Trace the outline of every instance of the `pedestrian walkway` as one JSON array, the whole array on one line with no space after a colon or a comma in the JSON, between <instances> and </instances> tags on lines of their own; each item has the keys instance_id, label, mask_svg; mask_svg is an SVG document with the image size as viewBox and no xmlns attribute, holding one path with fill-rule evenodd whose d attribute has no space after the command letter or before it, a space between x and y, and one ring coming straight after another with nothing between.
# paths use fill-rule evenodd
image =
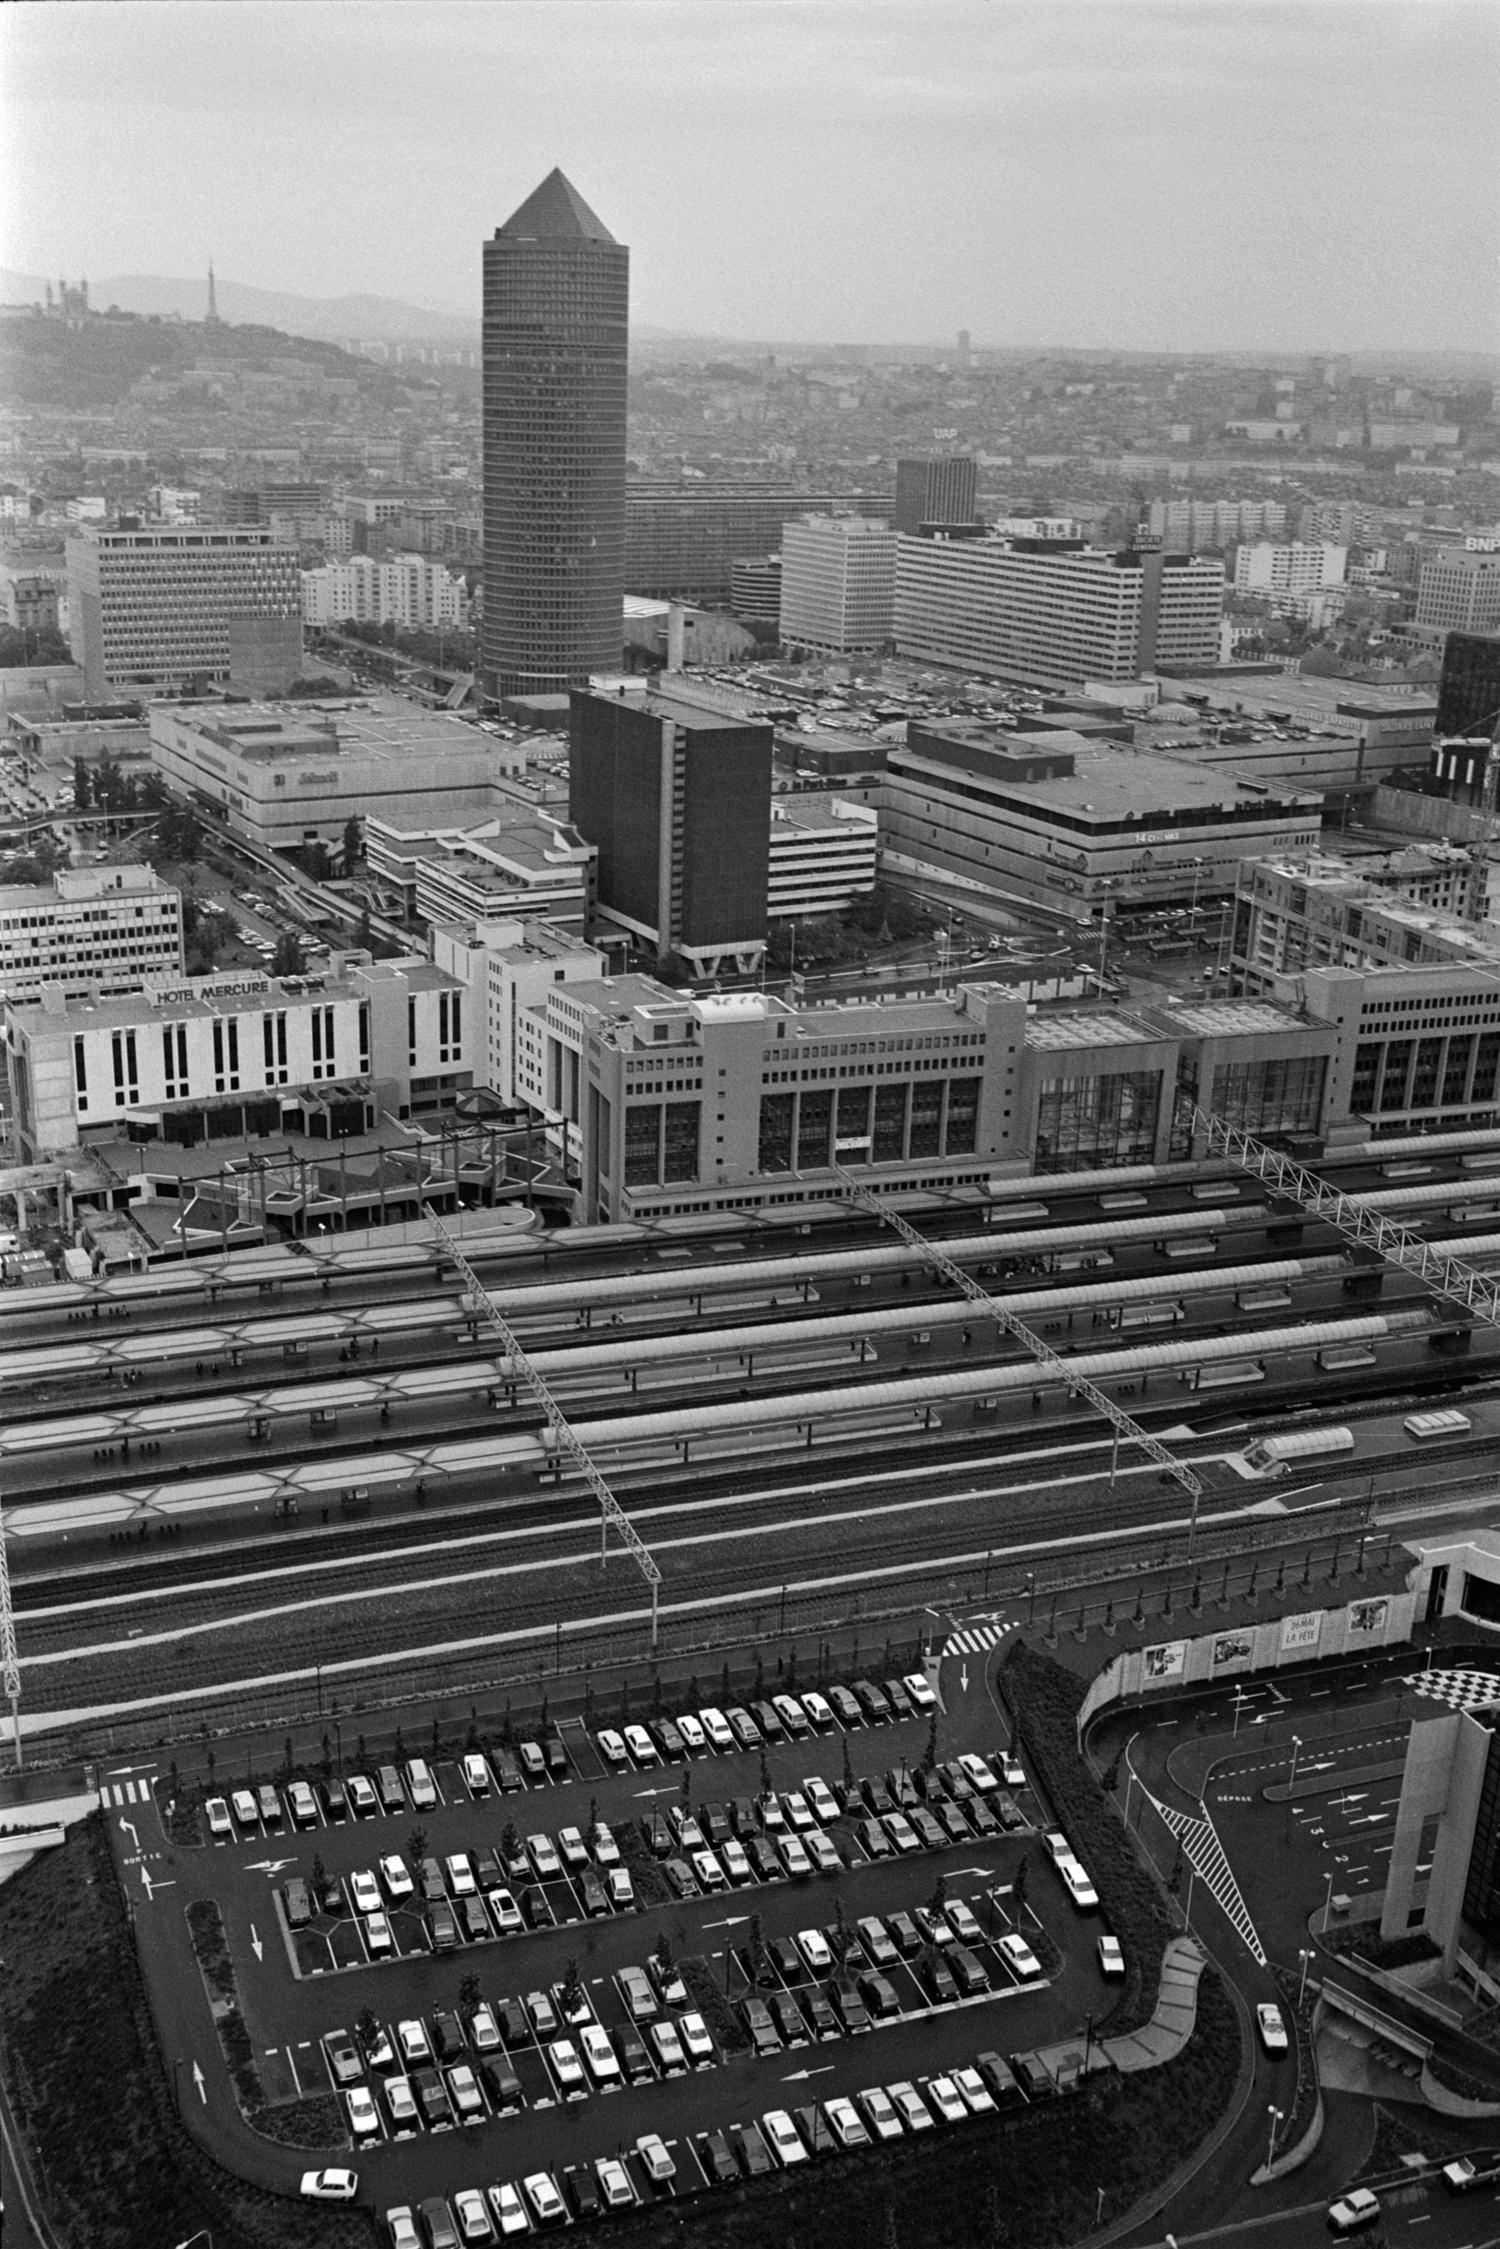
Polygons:
<instances>
[{"instance_id":1,"label":"pedestrian walkway","mask_svg":"<svg viewBox=\"0 0 1500 2249\"><path fill-rule=\"evenodd\" d=\"M154 1775L147 1775L138 1780L132 1778L101 1784L100 1801L104 1809L121 1809L128 1805L146 1804L151 1801L154 1787Z\"/></svg>"},{"instance_id":2,"label":"pedestrian walkway","mask_svg":"<svg viewBox=\"0 0 1500 2249\"><path fill-rule=\"evenodd\" d=\"M1207 1956L1194 1937L1179 1936L1171 1940L1164 1951L1158 2000L1151 2021L1136 2031L1099 2041L1103 2051L1118 2070L1132 2072L1156 2067L1174 2058L1183 2049L1195 2028L1197 1987Z\"/></svg>"},{"instance_id":3,"label":"pedestrian walkway","mask_svg":"<svg viewBox=\"0 0 1500 2249\"><path fill-rule=\"evenodd\" d=\"M1267 1966L1266 1955L1211 1818L1184 1813L1153 1798L1149 1798L1170 1832L1176 1836L1182 1851L1258 1964Z\"/></svg>"},{"instance_id":4,"label":"pedestrian walkway","mask_svg":"<svg viewBox=\"0 0 1500 2249\"><path fill-rule=\"evenodd\" d=\"M1017 1620L993 1618L974 1620L952 1631L943 1646L942 1654L947 1657L984 1652L996 1647L1016 1628Z\"/></svg>"},{"instance_id":5,"label":"pedestrian walkway","mask_svg":"<svg viewBox=\"0 0 1500 2249\"><path fill-rule=\"evenodd\" d=\"M1465 1668L1426 1670L1405 1676L1401 1683L1418 1694L1447 1704L1453 1708L1468 1711L1486 1708L1500 1700L1500 1675Z\"/></svg>"}]
</instances>

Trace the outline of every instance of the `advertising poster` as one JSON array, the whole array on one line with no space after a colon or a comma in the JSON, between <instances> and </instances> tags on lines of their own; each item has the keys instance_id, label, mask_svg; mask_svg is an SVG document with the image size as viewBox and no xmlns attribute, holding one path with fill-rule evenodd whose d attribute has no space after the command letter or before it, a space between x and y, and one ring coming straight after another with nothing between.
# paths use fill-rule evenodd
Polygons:
<instances>
[{"instance_id":1,"label":"advertising poster","mask_svg":"<svg viewBox=\"0 0 1500 2249\"><path fill-rule=\"evenodd\" d=\"M1285 1616L1282 1622L1280 1644L1282 1651L1309 1649L1318 1646L1321 1632L1322 1612L1315 1611Z\"/></svg>"},{"instance_id":2,"label":"advertising poster","mask_svg":"<svg viewBox=\"0 0 1500 2249\"><path fill-rule=\"evenodd\" d=\"M1382 1597L1349 1603L1348 1612L1348 1630L1351 1635L1377 1635L1383 1631L1389 1610L1389 1600Z\"/></svg>"},{"instance_id":3,"label":"advertising poster","mask_svg":"<svg viewBox=\"0 0 1500 2249\"><path fill-rule=\"evenodd\" d=\"M1212 1650L1212 1669L1216 1675L1227 1671L1246 1668L1253 1659L1253 1634L1243 1631L1224 1633L1214 1640Z\"/></svg>"},{"instance_id":4,"label":"advertising poster","mask_svg":"<svg viewBox=\"0 0 1500 2249\"><path fill-rule=\"evenodd\" d=\"M1161 1680L1181 1675L1184 1666L1186 1645L1184 1640L1146 1648L1143 1652L1144 1677L1148 1680Z\"/></svg>"}]
</instances>

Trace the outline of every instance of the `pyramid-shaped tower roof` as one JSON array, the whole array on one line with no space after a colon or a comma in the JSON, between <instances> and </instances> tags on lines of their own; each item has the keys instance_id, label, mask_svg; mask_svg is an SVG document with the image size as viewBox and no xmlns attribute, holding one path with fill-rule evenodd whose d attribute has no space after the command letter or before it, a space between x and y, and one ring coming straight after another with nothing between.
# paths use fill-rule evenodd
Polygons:
<instances>
[{"instance_id":1,"label":"pyramid-shaped tower roof","mask_svg":"<svg viewBox=\"0 0 1500 2249\"><path fill-rule=\"evenodd\" d=\"M588 240L613 245L615 240L559 168L553 170L502 226L496 229L497 238L523 239Z\"/></svg>"}]
</instances>

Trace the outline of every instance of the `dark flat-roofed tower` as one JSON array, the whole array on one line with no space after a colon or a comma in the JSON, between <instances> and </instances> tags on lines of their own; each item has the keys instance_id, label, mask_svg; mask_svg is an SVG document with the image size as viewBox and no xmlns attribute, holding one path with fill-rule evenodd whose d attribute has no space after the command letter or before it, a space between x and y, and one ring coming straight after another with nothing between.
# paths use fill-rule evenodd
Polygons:
<instances>
[{"instance_id":1,"label":"dark flat-roofed tower","mask_svg":"<svg viewBox=\"0 0 1500 2249\"><path fill-rule=\"evenodd\" d=\"M622 642L629 255L556 168L483 247L483 537L485 570L482 663L485 691L497 695L556 693L621 665Z\"/></svg>"}]
</instances>

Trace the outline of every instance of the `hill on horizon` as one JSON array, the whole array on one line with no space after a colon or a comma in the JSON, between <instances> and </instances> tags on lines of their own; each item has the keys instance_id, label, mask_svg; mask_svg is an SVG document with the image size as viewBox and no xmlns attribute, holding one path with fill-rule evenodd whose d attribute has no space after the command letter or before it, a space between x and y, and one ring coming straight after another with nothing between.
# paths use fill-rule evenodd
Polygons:
<instances>
[{"instance_id":1,"label":"hill on horizon","mask_svg":"<svg viewBox=\"0 0 1500 2249\"><path fill-rule=\"evenodd\" d=\"M315 299L290 292L265 290L217 277L216 292L218 314L226 323L262 326L323 341L345 344L351 339L423 342L478 348L479 322L369 294ZM101 312L113 304L125 311L203 321L207 303L207 275L194 280L146 275L124 275L90 281L90 303ZM25 304L44 300L44 278L0 268L0 301Z\"/></svg>"}]
</instances>

